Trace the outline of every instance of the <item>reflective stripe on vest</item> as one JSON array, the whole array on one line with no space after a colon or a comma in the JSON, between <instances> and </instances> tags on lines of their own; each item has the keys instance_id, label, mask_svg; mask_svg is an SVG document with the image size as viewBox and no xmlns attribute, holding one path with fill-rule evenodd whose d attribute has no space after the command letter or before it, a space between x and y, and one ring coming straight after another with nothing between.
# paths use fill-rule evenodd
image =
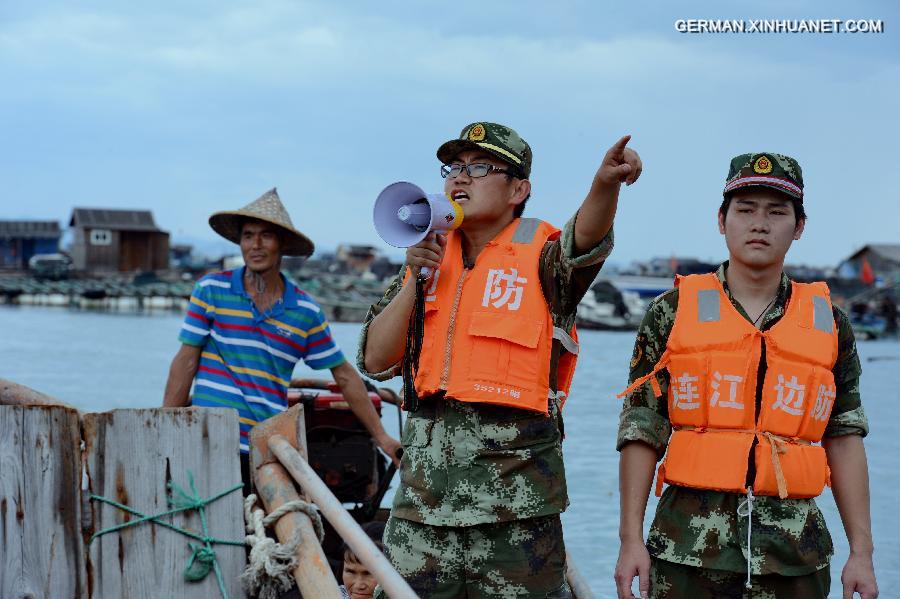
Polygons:
<instances>
[{"instance_id":1,"label":"reflective stripe on vest","mask_svg":"<svg viewBox=\"0 0 900 599\"><path fill-rule=\"evenodd\" d=\"M715 290L700 290L698 293L698 322L715 322L720 320L720 310L719 293Z\"/></svg>"},{"instance_id":2,"label":"reflective stripe on vest","mask_svg":"<svg viewBox=\"0 0 900 599\"><path fill-rule=\"evenodd\" d=\"M512 243L523 244L530 244L534 239L541 222L539 219L531 218L520 218L517 226L511 240Z\"/></svg>"},{"instance_id":3,"label":"reflective stripe on vest","mask_svg":"<svg viewBox=\"0 0 900 599\"><path fill-rule=\"evenodd\" d=\"M829 334L833 332L834 326L833 312L829 301L825 296L813 295L814 317L814 325L817 329Z\"/></svg>"},{"instance_id":4,"label":"reflective stripe on vest","mask_svg":"<svg viewBox=\"0 0 900 599\"><path fill-rule=\"evenodd\" d=\"M425 334L415 382L417 393L422 397L441 391L459 401L492 403L548 413L548 403L551 350L554 338L558 338L565 349L573 354L578 353L577 338L564 331L555 331L539 277L540 255L547 240L558 234L558 230L539 219L516 219L484 247L471 270L464 268L461 233L449 231L444 257L426 297ZM567 395L576 360L566 359L557 371L558 390Z\"/></svg>"},{"instance_id":5,"label":"reflective stripe on vest","mask_svg":"<svg viewBox=\"0 0 900 599\"><path fill-rule=\"evenodd\" d=\"M837 357L837 338L828 289L824 283L792 283L791 299L781 320L765 332L758 330L736 311L715 274L681 277L676 318L662 359L654 372L665 367L669 372L668 412L673 429L663 471L666 482L690 487L737 492L745 492L748 460L752 447L756 473L752 486L755 494L797 498L819 496L830 475L823 448L819 444L833 406L836 390L832 370ZM756 412L757 377L763 342L766 348L766 373L761 387L760 412Z\"/></svg>"}]
</instances>

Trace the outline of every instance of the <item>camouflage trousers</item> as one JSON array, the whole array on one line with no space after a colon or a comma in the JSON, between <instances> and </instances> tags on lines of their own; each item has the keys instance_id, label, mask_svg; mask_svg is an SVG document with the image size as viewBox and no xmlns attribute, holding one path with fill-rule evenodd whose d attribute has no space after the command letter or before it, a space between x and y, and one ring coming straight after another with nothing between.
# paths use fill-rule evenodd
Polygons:
<instances>
[{"instance_id":1,"label":"camouflage trousers","mask_svg":"<svg viewBox=\"0 0 900 599\"><path fill-rule=\"evenodd\" d=\"M523 520L458 527L434 526L392 517L385 528L384 543L387 557L420 597L434 599L477 598L513 598L570 599L572 595L565 581L565 551L559 514ZM378 588L374 599L382 599L387 596Z\"/></svg>"},{"instance_id":2,"label":"camouflage trousers","mask_svg":"<svg viewBox=\"0 0 900 599\"><path fill-rule=\"evenodd\" d=\"M828 596L831 580L829 567L823 568L808 575L794 576L783 576L775 574L752 576L750 590L745 587L747 573L742 573L689 566L652 558L651 564L649 598L654 599L748 599L824 599Z\"/></svg>"}]
</instances>

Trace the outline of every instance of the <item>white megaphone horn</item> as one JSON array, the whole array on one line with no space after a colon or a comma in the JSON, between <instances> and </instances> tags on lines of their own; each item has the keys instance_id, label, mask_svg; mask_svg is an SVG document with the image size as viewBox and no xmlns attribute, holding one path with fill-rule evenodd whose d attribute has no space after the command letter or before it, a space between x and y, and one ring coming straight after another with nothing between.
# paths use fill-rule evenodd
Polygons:
<instances>
[{"instance_id":1,"label":"white megaphone horn","mask_svg":"<svg viewBox=\"0 0 900 599\"><path fill-rule=\"evenodd\" d=\"M425 239L430 232L440 233L458 228L463 221L463 212L460 205L443 194L427 194L418 186L408 182L397 182L386 187L378 196L374 204L373 218L376 231L385 242L395 247L406 248L414 245ZM420 272L423 277L430 277L430 269L423 267Z\"/></svg>"}]
</instances>

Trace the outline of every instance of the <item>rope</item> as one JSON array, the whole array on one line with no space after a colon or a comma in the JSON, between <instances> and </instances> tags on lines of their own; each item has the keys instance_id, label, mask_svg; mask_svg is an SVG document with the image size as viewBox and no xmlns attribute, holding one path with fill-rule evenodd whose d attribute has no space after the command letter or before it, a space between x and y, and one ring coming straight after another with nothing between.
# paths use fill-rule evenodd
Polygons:
<instances>
[{"instance_id":1,"label":"rope","mask_svg":"<svg viewBox=\"0 0 900 599\"><path fill-rule=\"evenodd\" d=\"M747 497L740 503L737 509L737 513L739 517L747 517L747 578L744 586L748 589L752 589L751 576L751 565L752 549L751 545L752 519L753 503L755 499L752 489L752 487L747 486Z\"/></svg>"},{"instance_id":2,"label":"rope","mask_svg":"<svg viewBox=\"0 0 900 599\"><path fill-rule=\"evenodd\" d=\"M282 544L266 535L265 528L271 525L288 513L300 511L308 515L314 527L320 543L324 540L324 530L321 519L315 506L302 500L295 500L286 503L267 515L260 509L254 509L257 499L256 495L251 494L244 500L244 512L246 524L246 542L251 548L247 566L241 576L241 581L247 595L264 599L275 599L293 586L291 572L297 567L297 550L301 541L299 531L295 533L289 542Z\"/></svg>"},{"instance_id":3,"label":"rope","mask_svg":"<svg viewBox=\"0 0 900 599\"><path fill-rule=\"evenodd\" d=\"M237 546L244 546L245 542L219 539L210 535L205 508L211 503L233 492L243 488L242 482L209 498L202 498L197 491L192 473L189 469L187 473L191 494L171 480L167 482L167 494L168 510L154 515L147 515L135 509L103 496L92 494L89 499L110 505L130 514L138 516L138 519L109 527L96 532L90 539L89 544L102 535L149 522L154 523L184 535L201 543L200 545L188 544L192 552L183 573L184 578L189 582L197 582L204 579L212 569L215 573L218 586L224 599L228 596L213 544L221 544ZM196 510L200 516L202 527L202 535L164 521L160 519L181 512Z\"/></svg>"},{"instance_id":4,"label":"rope","mask_svg":"<svg viewBox=\"0 0 900 599\"><path fill-rule=\"evenodd\" d=\"M415 279L415 298L413 310L411 312L407 332L406 346L402 364L403 396L403 408L410 412L418 411L419 399L415 389L415 377L418 371L424 333L425 301L425 280L420 276Z\"/></svg>"}]
</instances>

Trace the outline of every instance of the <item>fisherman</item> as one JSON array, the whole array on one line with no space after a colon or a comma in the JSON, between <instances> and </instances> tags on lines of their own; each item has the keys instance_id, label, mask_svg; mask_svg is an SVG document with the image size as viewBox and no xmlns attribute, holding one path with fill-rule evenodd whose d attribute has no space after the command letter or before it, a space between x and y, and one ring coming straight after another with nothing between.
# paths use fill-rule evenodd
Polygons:
<instances>
[{"instance_id":1,"label":"fisherman","mask_svg":"<svg viewBox=\"0 0 900 599\"><path fill-rule=\"evenodd\" d=\"M676 287L654 299L639 329L630 366L630 382L620 420L617 447L620 452L620 551L614 576L619 598L632 598L633 577L639 577L640 596L701 599L707 597L760 597L825 598L829 593L832 540L814 498L830 483L851 549L842 577L844 597L874 598L878 594L873 565L867 464L863 440L869 429L858 389L861 369L849 320L831 301L826 283L797 284L783 273L784 258L793 241L800 239L806 223L802 173L797 160L780 154L756 153L737 156L731 163L718 216L719 232L724 235L729 257L714 273L676 278ZM657 472L657 495L666 483L645 545L641 531L655 462L666 455Z\"/></svg>"},{"instance_id":2,"label":"fisherman","mask_svg":"<svg viewBox=\"0 0 900 599\"><path fill-rule=\"evenodd\" d=\"M576 307L613 247L612 225L621 183L632 184L641 173L641 161L624 136L607 151L580 208L561 232L546 222L521 216L531 192L532 149L514 130L499 124L481 122L466 126L458 138L442 144L437 151L446 195L458 203L464 214L461 227L445 236L431 236L407 250L404 268L367 317L362 333L358 365L365 375L381 381L397 375L404 362L404 407L410 410L402 437L401 481L384 535L387 556L420 596L434 598L477 596L570 597L565 580L565 554L560 517L568 502L561 449L562 421L560 410L570 386L578 348L574 325ZM425 317L410 323L420 288ZM417 283L423 266L434 272L424 286ZM410 332L410 347L420 344L417 368L406 340Z\"/></svg>"},{"instance_id":3,"label":"fisherman","mask_svg":"<svg viewBox=\"0 0 900 599\"><path fill-rule=\"evenodd\" d=\"M179 339L182 345L171 364L163 405L167 407L188 406L230 408L237 410L240 421L240 446L242 474L247 494L250 488L249 431L254 425L287 409L287 392L295 365L301 359L314 370L329 369L353 411L385 453L396 460L400 443L386 433L359 374L346 359L332 337L325 314L316 301L280 272L282 256L310 256L314 250L313 242L295 228L276 191L272 189L240 210L214 213L209 219L210 227L225 239L239 244L245 265L238 269L205 275L195 285ZM189 397L193 381L193 395Z\"/></svg>"}]
</instances>

